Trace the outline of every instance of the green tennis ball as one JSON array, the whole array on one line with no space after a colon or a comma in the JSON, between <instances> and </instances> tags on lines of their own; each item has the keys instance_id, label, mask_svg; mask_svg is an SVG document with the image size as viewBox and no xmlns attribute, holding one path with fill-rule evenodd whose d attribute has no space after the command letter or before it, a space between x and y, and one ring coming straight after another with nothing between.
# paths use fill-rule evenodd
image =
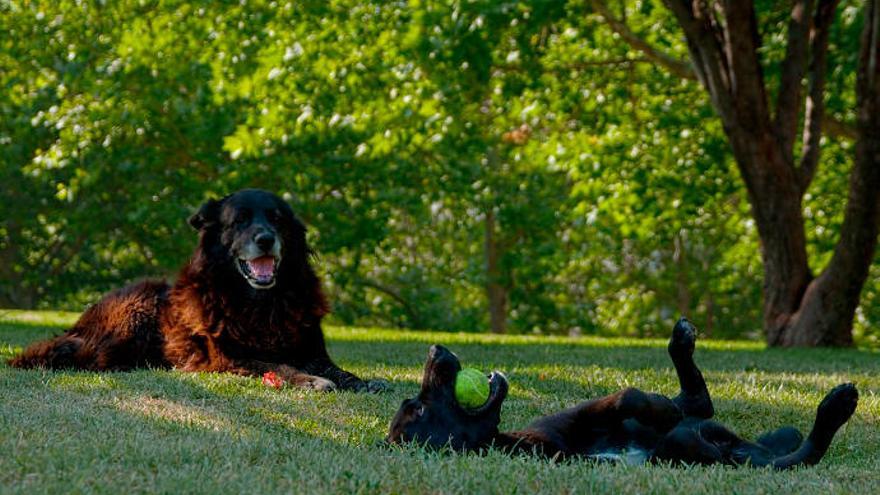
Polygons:
<instances>
[{"instance_id":1,"label":"green tennis ball","mask_svg":"<svg viewBox=\"0 0 880 495\"><path fill-rule=\"evenodd\" d=\"M457 373L455 381L455 395L456 399L461 406L468 409L476 408L484 404L489 399L489 381L487 377L478 370L471 368L465 368Z\"/></svg>"}]
</instances>

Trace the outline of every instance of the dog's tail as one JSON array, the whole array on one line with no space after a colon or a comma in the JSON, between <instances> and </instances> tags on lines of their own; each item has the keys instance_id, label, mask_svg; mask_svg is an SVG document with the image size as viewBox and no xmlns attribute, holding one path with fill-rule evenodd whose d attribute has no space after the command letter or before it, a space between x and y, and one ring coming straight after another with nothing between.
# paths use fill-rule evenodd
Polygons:
<instances>
[{"instance_id":1,"label":"dog's tail","mask_svg":"<svg viewBox=\"0 0 880 495\"><path fill-rule=\"evenodd\" d=\"M68 334L64 334L49 340L35 343L28 347L20 354L8 360L7 364L12 367L27 369L31 368L68 369L72 368L85 369L90 369L95 361L94 350L80 337Z\"/></svg>"}]
</instances>

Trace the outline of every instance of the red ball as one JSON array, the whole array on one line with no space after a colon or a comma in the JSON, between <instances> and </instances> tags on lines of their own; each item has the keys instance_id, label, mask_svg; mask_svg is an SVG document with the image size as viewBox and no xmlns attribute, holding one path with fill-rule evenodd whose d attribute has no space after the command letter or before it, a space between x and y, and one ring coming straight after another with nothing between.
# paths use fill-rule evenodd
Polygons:
<instances>
[{"instance_id":1,"label":"red ball","mask_svg":"<svg viewBox=\"0 0 880 495\"><path fill-rule=\"evenodd\" d=\"M263 374L262 380L263 385L274 388L278 389L282 388L285 383L283 379L277 376L275 372L270 371Z\"/></svg>"}]
</instances>

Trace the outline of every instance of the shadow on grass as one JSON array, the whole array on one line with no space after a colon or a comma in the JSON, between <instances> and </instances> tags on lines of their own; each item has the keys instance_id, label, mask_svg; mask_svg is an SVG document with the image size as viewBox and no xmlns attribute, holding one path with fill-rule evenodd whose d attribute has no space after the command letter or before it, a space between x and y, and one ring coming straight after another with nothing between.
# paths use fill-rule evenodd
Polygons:
<instances>
[{"instance_id":1,"label":"shadow on grass","mask_svg":"<svg viewBox=\"0 0 880 495\"><path fill-rule=\"evenodd\" d=\"M80 437L84 441L102 442L105 435L127 435L133 432L161 439L170 435L184 438L192 434L209 437L207 444L221 449L224 441L258 441L269 437L294 444L309 443L356 446L370 443L384 433L384 426L377 423L377 411L391 408L383 399L369 396L358 397L359 404L353 404L352 394L326 394L286 389L279 391L268 391L255 379L227 376L186 375L172 371L150 370L121 373L60 372L33 370L22 371L6 369L1 374L16 374L14 387L9 387L13 379L6 380L2 410L12 406L21 409L24 415L4 411L6 426L24 437L31 428L37 433L49 433L60 438ZM99 435L85 440L81 435Z\"/></svg>"}]
</instances>

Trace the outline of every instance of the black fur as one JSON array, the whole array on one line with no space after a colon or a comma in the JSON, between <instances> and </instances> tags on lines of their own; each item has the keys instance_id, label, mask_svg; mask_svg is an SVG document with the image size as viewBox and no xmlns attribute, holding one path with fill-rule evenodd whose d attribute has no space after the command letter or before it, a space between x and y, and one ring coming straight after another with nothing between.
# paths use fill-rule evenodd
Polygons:
<instances>
[{"instance_id":1,"label":"black fur","mask_svg":"<svg viewBox=\"0 0 880 495\"><path fill-rule=\"evenodd\" d=\"M554 458L581 457L599 460L619 459L629 462L668 461L675 463L721 464L749 464L755 466L770 466L779 469L816 464L826 452L835 433L854 414L859 394L853 384L842 384L830 391L819 406L813 428L806 440L794 427L784 427L761 436L755 443L744 440L724 426L712 420L714 409L703 377L693 360L696 330L685 318L675 325L668 349L679 378L680 393L673 399L631 388L540 418L521 431L499 432L501 406L507 394L507 381L501 373L493 372L490 378L490 398L479 410L465 410L455 400L454 383L456 374L461 368L458 358L444 347L435 345L430 350L419 395L403 402L391 423L387 441L394 443L416 441L436 448L449 447L458 450L479 450L493 446L512 452L527 452Z\"/></svg>"}]
</instances>

